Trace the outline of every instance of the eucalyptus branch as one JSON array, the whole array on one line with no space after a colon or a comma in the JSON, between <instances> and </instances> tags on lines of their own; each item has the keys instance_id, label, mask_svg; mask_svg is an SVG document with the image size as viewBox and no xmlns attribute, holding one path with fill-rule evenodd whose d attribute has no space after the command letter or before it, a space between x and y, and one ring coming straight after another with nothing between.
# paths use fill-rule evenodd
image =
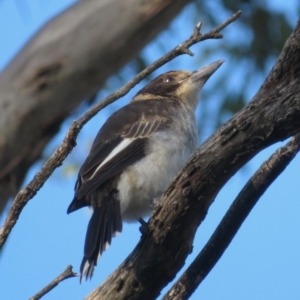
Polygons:
<instances>
[{"instance_id":1,"label":"eucalyptus branch","mask_svg":"<svg viewBox=\"0 0 300 300\"><path fill-rule=\"evenodd\" d=\"M268 160L264 162L246 184L234 201L220 223L207 243L196 258L161 300L179 300L188 299L213 268L225 251L243 223L260 198L269 187L275 180L286 168L300 150L300 132L294 138L283 147L279 148Z\"/></svg>"},{"instance_id":2,"label":"eucalyptus branch","mask_svg":"<svg viewBox=\"0 0 300 300\"><path fill-rule=\"evenodd\" d=\"M49 284L36 294L28 300L36 300L40 299L54 288L61 282L66 279L76 277L78 276L78 274L73 272L72 270L72 266L70 265L65 269L66 270L57 277Z\"/></svg>"}]
</instances>

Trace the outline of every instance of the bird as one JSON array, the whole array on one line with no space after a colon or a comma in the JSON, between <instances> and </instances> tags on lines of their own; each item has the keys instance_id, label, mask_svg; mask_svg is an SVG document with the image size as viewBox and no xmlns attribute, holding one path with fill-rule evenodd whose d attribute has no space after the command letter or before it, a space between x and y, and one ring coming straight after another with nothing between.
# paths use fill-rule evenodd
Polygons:
<instances>
[{"instance_id":1,"label":"bird","mask_svg":"<svg viewBox=\"0 0 300 300\"><path fill-rule=\"evenodd\" d=\"M68 214L86 206L90 206L94 209L87 228L84 249L84 255L80 268L80 283L83 278L91 279L99 258L111 243L113 237L122 232L123 221L134 222L149 216L153 207L153 201L159 198L170 183L172 179L187 161L198 146L198 132L195 113L199 100L199 92L211 75L220 67L224 60L218 60L194 72L186 71L171 71L160 75L139 91L129 103L112 114L100 129L92 145L90 152L79 171L75 187L74 197L67 210Z\"/></svg>"}]
</instances>

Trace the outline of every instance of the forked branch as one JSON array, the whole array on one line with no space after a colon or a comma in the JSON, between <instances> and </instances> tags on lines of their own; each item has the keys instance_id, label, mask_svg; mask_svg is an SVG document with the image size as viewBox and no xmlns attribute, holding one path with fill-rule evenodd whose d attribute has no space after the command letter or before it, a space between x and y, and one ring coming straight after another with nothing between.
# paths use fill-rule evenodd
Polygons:
<instances>
[{"instance_id":1,"label":"forked branch","mask_svg":"<svg viewBox=\"0 0 300 300\"><path fill-rule=\"evenodd\" d=\"M223 254L245 220L260 198L269 187L285 169L298 153L300 149L300 132L294 137L284 146L280 148L266 161L259 168L246 184L234 201L220 223L207 243L196 258L161 300L181 300L188 299L209 273Z\"/></svg>"}]
</instances>

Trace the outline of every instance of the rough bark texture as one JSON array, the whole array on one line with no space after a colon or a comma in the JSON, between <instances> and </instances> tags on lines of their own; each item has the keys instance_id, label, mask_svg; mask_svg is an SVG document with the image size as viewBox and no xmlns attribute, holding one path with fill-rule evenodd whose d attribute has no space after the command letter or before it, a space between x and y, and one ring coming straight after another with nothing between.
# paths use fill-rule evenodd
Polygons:
<instances>
[{"instance_id":1,"label":"rough bark texture","mask_svg":"<svg viewBox=\"0 0 300 300\"><path fill-rule=\"evenodd\" d=\"M209 240L194 260L161 300L181 300L188 299L213 268L224 252L253 208L264 193L295 157L300 149L300 133L298 132L286 145L278 149L269 159L265 161L255 173L248 181L231 205Z\"/></svg>"},{"instance_id":2,"label":"rough bark texture","mask_svg":"<svg viewBox=\"0 0 300 300\"><path fill-rule=\"evenodd\" d=\"M272 144L290 137L300 130L300 22L287 42L275 65L257 94L247 106L224 125L200 147L163 195L163 204L156 208L150 221L147 233L143 235L138 245L126 260L103 284L89 295L86 299L90 300L103 299L132 299L155 299L166 284L172 280L185 261L192 248L193 241L196 230L204 218L217 193L236 171L260 151Z\"/></svg>"},{"instance_id":3,"label":"rough bark texture","mask_svg":"<svg viewBox=\"0 0 300 300\"><path fill-rule=\"evenodd\" d=\"M0 75L0 214L6 204L8 199L17 192L29 167L39 158L46 144L57 132L62 122L83 100L93 96L100 89L107 77L111 76L123 65L136 56L139 51L174 18L189 0L157 0L153 1L135 0L120 1L116 0L84 0L77 3L45 25L22 49Z\"/></svg>"}]
</instances>

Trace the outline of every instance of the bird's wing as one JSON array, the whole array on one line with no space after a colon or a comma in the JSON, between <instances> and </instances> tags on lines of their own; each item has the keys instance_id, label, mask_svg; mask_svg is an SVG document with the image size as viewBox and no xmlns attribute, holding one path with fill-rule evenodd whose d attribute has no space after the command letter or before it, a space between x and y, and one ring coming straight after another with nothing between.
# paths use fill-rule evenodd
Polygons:
<instances>
[{"instance_id":1,"label":"bird's wing","mask_svg":"<svg viewBox=\"0 0 300 300\"><path fill-rule=\"evenodd\" d=\"M168 118L163 115L151 110L149 115L149 110L146 118L143 113L147 107L151 107L150 100L142 102L133 102L123 108L109 118L98 134L92 147L90 154L83 165L79 173L79 177L76 186L76 191L75 198L79 199L90 193L107 180L120 173L129 166L143 158L146 154L148 138L154 133L169 126Z\"/></svg>"}]
</instances>

